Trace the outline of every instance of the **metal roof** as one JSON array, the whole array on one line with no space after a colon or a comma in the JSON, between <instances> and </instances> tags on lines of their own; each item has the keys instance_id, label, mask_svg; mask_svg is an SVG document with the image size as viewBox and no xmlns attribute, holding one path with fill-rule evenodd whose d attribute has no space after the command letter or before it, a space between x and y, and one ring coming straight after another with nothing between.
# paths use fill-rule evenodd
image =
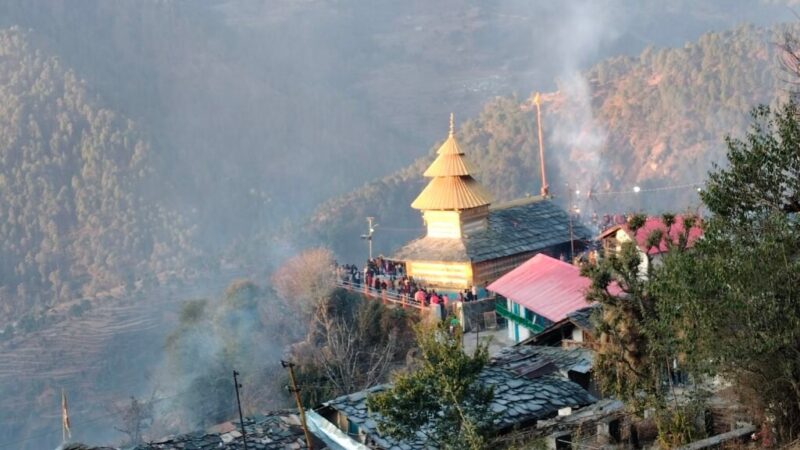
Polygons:
<instances>
[{"instance_id":1,"label":"metal roof","mask_svg":"<svg viewBox=\"0 0 800 450\"><path fill-rule=\"evenodd\" d=\"M448 137L439 148L437 151L437 155L463 155L464 153L460 148L455 138L453 126L451 121L451 128Z\"/></svg>"},{"instance_id":2,"label":"metal roof","mask_svg":"<svg viewBox=\"0 0 800 450\"><path fill-rule=\"evenodd\" d=\"M412 208L422 210L462 210L489 205L492 200L491 196L472 176L447 176L433 178L411 205Z\"/></svg>"},{"instance_id":3,"label":"metal roof","mask_svg":"<svg viewBox=\"0 0 800 450\"><path fill-rule=\"evenodd\" d=\"M491 195L471 175L474 171L473 165L466 159L455 138L454 131L453 117L451 113L450 134L437 151L438 156L424 173L425 177L433 178L429 183L412 203L410 207L421 210L462 210L489 205L492 200Z\"/></svg>"},{"instance_id":4,"label":"metal roof","mask_svg":"<svg viewBox=\"0 0 800 450\"><path fill-rule=\"evenodd\" d=\"M468 176L476 171L471 162L462 154L447 154L437 156L433 162L424 173L423 176L430 178L434 177L453 176Z\"/></svg>"},{"instance_id":5,"label":"metal roof","mask_svg":"<svg viewBox=\"0 0 800 450\"><path fill-rule=\"evenodd\" d=\"M589 279L580 275L580 271L578 267L543 254L538 254L489 285L487 289L503 296L548 319L553 322L557 322L566 318L568 314L587 306L585 294L591 283Z\"/></svg>"}]
</instances>

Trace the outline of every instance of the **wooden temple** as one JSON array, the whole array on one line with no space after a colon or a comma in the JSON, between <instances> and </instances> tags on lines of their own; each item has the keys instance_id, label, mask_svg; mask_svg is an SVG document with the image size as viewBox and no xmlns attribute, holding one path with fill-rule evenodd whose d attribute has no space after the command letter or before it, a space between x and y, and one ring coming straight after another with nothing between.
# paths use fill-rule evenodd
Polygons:
<instances>
[{"instance_id":1,"label":"wooden temple","mask_svg":"<svg viewBox=\"0 0 800 450\"><path fill-rule=\"evenodd\" d=\"M404 262L408 275L428 286L443 291L456 291L476 287L481 289L536 254L543 253L558 258L571 258L571 240L576 251L582 251L592 236L591 231L576 221L572 224L567 213L553 203L549 196L529 197L502 204L493 204L491 194L471 175L476 172L456 140L452 113L449 136L439 148L435 159L423 174L431 180L410 206L420 211L427 230L425 235L406 244L397 251L391 259Z\"/></svg>"}]
</instances>

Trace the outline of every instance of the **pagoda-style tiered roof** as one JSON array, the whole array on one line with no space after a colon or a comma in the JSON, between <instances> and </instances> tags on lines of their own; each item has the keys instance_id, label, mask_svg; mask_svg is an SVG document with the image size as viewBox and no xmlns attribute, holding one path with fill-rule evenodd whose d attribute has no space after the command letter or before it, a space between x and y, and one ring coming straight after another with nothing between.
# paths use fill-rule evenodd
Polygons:
<instances>
[{"instance_id":1,"label":"pagoda-style tiered roof","mask_svg":"<svg viewBox=\"0 0 800 450\"><path fill-rule=\"evenodd\" d=\"M408 276L421 281L428 286L453 292L490 283L535 254L540 253L557 256L582 250L593 233L578 223L573 223L568 214L552 202L548 195L538 198L526 198L500 205L493 205L491 195L472 175L474 170L455 138L453 118L451 113L449 135L439 148L435 159L423 174L431 180L410 206L421 211L426 228L426 235L409 242L395 252L391 259L404 262Z\"/></svg>"},{"instance_id":2,"label":"pagoda-style tiered roof","mask_svg":"<svg viewBox=\"0 0 800 450\"><path fill-rule=\"evenodd\" d=\"M462 210L484 206L488 206L492 202L491 195L470 174L474 172L474 168L458 145L454 135L453 115L451 113L450 130L448 138L440 147L437 152L437 157L424 173L424 176L432 179L410 206L415 209L422 210Z\"/></svg>"},{"instance_id":3,"label":"pagoda-style tiered roof","mask_svg":"<svg viewBox=\"0 0 800 450\"><path fill-rule=\"evenodd\" d=\"M412 208L423 210L462 210L487 205L492 201L489 193L474 179L470 177L438 177L431 180L426 187L412 204Z\"/></svg>"}]
</instances>

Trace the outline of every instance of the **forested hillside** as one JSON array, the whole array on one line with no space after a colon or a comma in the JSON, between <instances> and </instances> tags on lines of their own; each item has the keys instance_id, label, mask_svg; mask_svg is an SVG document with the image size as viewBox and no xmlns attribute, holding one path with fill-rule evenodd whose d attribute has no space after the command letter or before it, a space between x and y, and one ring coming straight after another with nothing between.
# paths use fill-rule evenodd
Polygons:
<instances>
[{"instance_id":1,"label":"forested hillside","mask_svg":"<svg viewBox=\"0 0 800 450\"><path fill-rule=\"evenodd\" d=\"M159 188L153 184L153 168L151 148L147 138L133 122L105 107L73 72L62 65L58 59L37 47L30 33L13 28L0 32L0 256L0 317L113 288L120 286L131 287L138 281L164 272L182 270L193 251L188 236L189 231L177 215L167 210L155 200Z\"/></svg>"},{"instance_id":2,"label":"forested hillside","mask_svg":"<svg viewBox=\"0 0 800 450\"><path fill-rule=\"evenodd\" d=\"M561 79L557 91L543 95L542 105L547 168L552 192L565 203L567 182L580 193L572 200L580 206L586 219L593 212L600 214L639 210L684 209L698 205L695 188L675 189L638 195L610 194L614 192L631 192L632 186L646 188L669 187L701 181L713 162L722 160L725 135L742 135L752 105L770 103L786 94L776 47L786 32L798 33L798 27L779 26L768 30L746 25L731 31L705 34L697 41L676 49L645 49L639 56L611 58L578 75ZM489 101L477 117L458 124L457 136L462 147L481 170L477 176L500 201L528 194L537 194L540 185L534 110L530 98L500 97ZM370 215L389 227L382 232L379 226L375 240L379 252L388 252L405 239L421 232L421 218L408 205L423 187L421 173L433 157L429 156L394 174L370 183L347 195L333 199L319 207L306 228L323 241L332 243L338 253L346 258L360 258L363 253L359 237L365 226L365 217ZM431 138L445 138L447 117L442 117L440 134Z\"/></svg>"},{"instance_id":3,"label":"forested hillside","mask_svg":"<svg viewBox=\"0 0 800 450\"><path fill-rule=\"evenodd\" d=\"M560 162L563 167L567 159L575 161L573 181L595 176L602 187L621 188L635 184L658 186L703 180L711 163L724 160L724 138L727 134L741 136L749 123L749 111L757 104L774 102L787 94L786 76L780 64L777 45L787 32L797 35L799 27L778 27L767 30L745 25L733 31L704 34L698 41L677 49L647 49L637 58L615 58L594 67L586 73L592 97L592 106L596 127L608 137L598 148L603 167L597 172L591 165L580 164L585 161L586 149L577 145L567 148ZM550 122L580 123L571 104L573 94L566 86L559 94ZM688 198L677 196L665 206L681 207Z\"/></svg>"},{"instance_id":4,"label":"forested hillside","mask_svg":"<svg viewBox=\"0 0 800 450\"><path fill-rule=\"evenodd\" d=\"M55 57L104 102L102 107L134 121L150 143L148 165L162 206L191 223L197 245L215 265L221 253L263 266L272 258L274 230L306 217L321 202L410 163L426 153L425 148L446 131L446 114L453 109L460 120L477 114L488 97L553 87L554 77L612 55L637 53L646 43L672 46L711 28L726 28L741 20L767 24L783 18L784 6L733 0L732 6L697 5L693 2L621 1L599 6L590 1L567 3L511 1L485 3L461 0L384 3L343 3L279 1L176 0L141 3L89 0L65 6L63 0L10 0L0 3L0 27L18 26L37 39L36 48ZM404 199L380 207L404 212L408 202ZM538 188L520 188L513 179L503 188L510 193ZM510 164L513 178L533 167ZM395 227L419 227L419 221L412 217ZM508 146L497 133L498 153ZM481 131L484 142L498 129ZM508 136L522 143L512 130Z\"/></svg>"},{"instance_id":5,"label":"forested hillside","mask_svg":"<svg viewBox=\"0 0 800 450\"><path fill-rule=\"evenodd\" d=\"M369 180L386 175L424 155L427 146L443 132L439 121L454 109L463 118L477 114L488 97L554 87L553 79L569 69L586 67L607 56L638 53L645 45L675 46L710 29L725 29L743 20L761 24L787 19L783 3L733 0L718 5L710 2L641 0L554 2L519 1L477 2L470 0L375 2L185 0L138 2L81 1L65 5L64 0L5 0L0 5L0 27L19 26L46 42L47 48L103 98L109 108L136 121L152 138L154 167L163 182L162 200L196 226L199 245L215 254L235 241L253 249L252 235L308 215L323 200L347 192Z\"/></svg>"}]
</instances>

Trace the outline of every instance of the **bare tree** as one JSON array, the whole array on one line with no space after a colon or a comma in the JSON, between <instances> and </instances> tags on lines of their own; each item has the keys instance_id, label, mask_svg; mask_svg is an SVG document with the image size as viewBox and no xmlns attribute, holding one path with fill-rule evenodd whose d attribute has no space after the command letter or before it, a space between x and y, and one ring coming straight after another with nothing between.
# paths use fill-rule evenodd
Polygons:
<instances>
[{"instance_id":1,"label":"bare tree","mask_svg":"<svg viewBox=\"0 0 800 450\"><path fill-rule=\"evenodd\" d=\"M272 278L272 283L278 295L290 304L311 317L315 316L319 310L325 306L335 287L334 258L332 253L329 249L321 247L307 250L291 258L275 272Z\"/></svg>"},{"instance_id":2,"label":"bare tree","mask_svg":"<svg viewBox=\"0 0 800 450\"><path fill-rule=\"evenodd\" d=\"M397 347L397 329L386 330L386 334L377 338L371 333L376 315L370 313L370 307L361 307L351 322L342 317L334 317L324 313L318 314L317 321L320 325L320 333L324 340L324 344L316 353L316 362L322 369L329 381L340 394L354 392L378 384L386 379L394 360Z\"/></svg>"},{"instance_id":3,"label":"bare tree","mask_svg":"<svg viewBox=\"0 0 800 450\"><path fill-rule=\"evenodd\" d=\"M112 407L113 413L119 417L120 421L120 425L115 427L116 430L128 436L127 444L135 446L143 443L143 433L152 425L154 416L153 412L155 400L155 391L148 400L140 400L131 395L130 401L123 404L117 404Z\"/></svg>"},{"instance_id":4,"label":"bare tree","mask_svg":"<svg viewBox=\"0 0 800 450\"><path fill-rule=\"evenodd\" d=\"M796 101L799 94L798 89L800 86L800 38L786 31L783 38L783 41L777 44L779 51L779 61L784 72L788 74L789 78L784 80L793 88L790 94Z\"/></svg>"}]
</instances>

